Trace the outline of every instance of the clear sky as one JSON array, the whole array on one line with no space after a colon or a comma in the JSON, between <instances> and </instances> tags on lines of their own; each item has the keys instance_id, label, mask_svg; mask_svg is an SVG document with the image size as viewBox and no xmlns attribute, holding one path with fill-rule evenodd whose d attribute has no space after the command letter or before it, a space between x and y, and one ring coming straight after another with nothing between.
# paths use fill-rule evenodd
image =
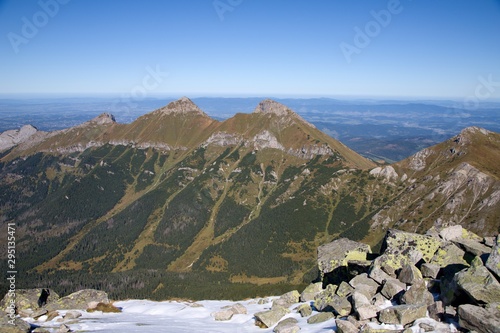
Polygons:
<instances>
[{"instance_id":1,"label":"clear sky","mask_svg":"<svg viewBox=\"0 0 500 333\"><path fill-rule=\"evenodd\" d=\"M84 0L0 0L0 94L134 94L138 96L252 96L299 97L312 96L337 97L462 98L470 97L483 100L500 99L500 0L401 0L379 1L357 0L144 0L140 1Z\"/></svg>"}]
</instances>

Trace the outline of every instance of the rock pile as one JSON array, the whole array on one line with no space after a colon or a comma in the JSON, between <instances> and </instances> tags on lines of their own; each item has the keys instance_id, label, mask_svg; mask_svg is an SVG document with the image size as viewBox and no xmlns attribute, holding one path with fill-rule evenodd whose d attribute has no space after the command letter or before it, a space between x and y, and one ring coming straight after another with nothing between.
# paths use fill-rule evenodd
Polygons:
<instances>
[{"instance_id":1,"label":"rock pile","mask_svg":"<svg viewBox=\"0 0 500 333\"><path fill-rule=\"evenodd\" d=\"M369 246L345 239L339 239L318 248L318 266L322 281L310 285L299 295L298 291L287 293L274 301L271 309L255 314L256 325L266 329L274 326L274 333L297 332L301 329L295 319L286 315L293 311L298 312L311 325L329 320L335 321L338 332L385 332L402 331L411 327L421 332L452 332L461 329L485 333L500 332L500 237L481 238L458 225L440 230L432 229L425 235L392 230L387 231L380 255L374 257Z\"/></svg>"},{"instance_id":2,"label":"rock pile","mask_svg":"<svg viewBox=\"0 0 500 333\"><path fill-rule=\"evenodd\" d=\"M89 289L81 290L64 297L59 297L53 290L48 289L49 295L44 306L39 306L39 299L43 289L16 289L15 309L17 317L11 316L9 306L10 298L7 294L0 303L0 323L0 332L22 333L31 332L49 332L42 327L32 328L28 322L32 319L43 322L49 322L54 321L62 323L56 332L63 333L70 332L69 328L66 324L73 323L82 316L81 311L85 311L120 312L120 309L115 307L110 303L107 293L97 290ZM11 320L16 320L13 326Z\"/></svg>"}]
</instances>

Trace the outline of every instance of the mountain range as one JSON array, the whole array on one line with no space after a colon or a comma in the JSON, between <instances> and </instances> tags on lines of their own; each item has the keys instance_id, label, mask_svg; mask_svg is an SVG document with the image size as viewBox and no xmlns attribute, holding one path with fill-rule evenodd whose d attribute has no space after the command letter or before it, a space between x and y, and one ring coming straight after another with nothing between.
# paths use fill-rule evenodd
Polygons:
<instances>
[{"instance_id":1,"label":"mountain range","mask_svg":"<svg viewBox=\"0 0 500 333\"><path fill-rule=\"evenodd\" d=\"M341 236L362 241L377 249L387 229L392 227L423 233L430 229L459 224L480 235L496 234L500 228L500 134L471 126L443 143L427 148L404 160L390 165L376 163L363 157L316 128L286 106L272 100L262 100L251 114L240 113L224 121L213 120L185 96L126 125L117 123L112 115L106 113L75 127L51 132L42 132L29 125L0 134L0 218L4 223L15 222L21 284L26 287L49 286L64 291L103 286L115 296L162 298L171 297L210 298L251 296L257 291L307 283L316 278L316 247ZM6 247L6 240L0 240L0 245Z\"/></svg>"}]
</instances>

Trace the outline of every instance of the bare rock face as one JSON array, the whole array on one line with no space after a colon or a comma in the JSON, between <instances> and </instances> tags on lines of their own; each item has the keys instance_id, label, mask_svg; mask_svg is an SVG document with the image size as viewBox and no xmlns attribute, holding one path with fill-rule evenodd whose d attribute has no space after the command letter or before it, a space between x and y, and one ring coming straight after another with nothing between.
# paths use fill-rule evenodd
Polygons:
<instances>
[{"instance_id":1,"label":"bare rock face","mask_svg":"<svg viewBox=\"0 0 500 333\"><path fill-rule=\"evenodd\" d=\"M286 106L280 103L270 99L267 99L260 102L254 111L254 113L261 114L275 115L281 117L289 117L297 119L311 127L315 129L315 126L306 121L301 117Z\"/></svg>"},{"instance_id":2,"label":"bare rock face","mask_svg":"<svg viewBox=\"0 0 500 333\"><path fill-rule=\"evenodd\" d=\"M10 130L0 133L0 152L11 148L17 145L26 141L36 133L37 133L37 129L31 125L26 125L17 130Z\"/></svg>"},{"instance_id":3,"label":"bare rock face","mask_svg":"<svg viewBox=\"0 0 500 333\"><path fill-rule=\"evenodd\" d=\"M12 318L5 313L1 311L0 312L0 331L3 333L26 333L31 331L31 327L30 324L21 319L17 318ZM14 323L14 325L11 324Z\"/></svg>"},{"instance_id":4,"label":"bare rock face","mask_svg":"<svg viewBox=\"0 0 500 333\"><path fill-rule=\"evenodd\" d=\"M178 100L174 101L170 103L166 106L158 110L165 114L197 114L206 116L206 114L194 103L187 97L183 97Z\"/></svg>"}]
</instances>

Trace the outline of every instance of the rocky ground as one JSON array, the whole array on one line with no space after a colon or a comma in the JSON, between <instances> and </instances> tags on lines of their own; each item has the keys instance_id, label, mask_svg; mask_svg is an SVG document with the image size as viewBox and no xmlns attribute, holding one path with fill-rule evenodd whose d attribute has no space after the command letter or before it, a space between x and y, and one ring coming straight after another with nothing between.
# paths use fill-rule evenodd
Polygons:
<instances>
[{"instance_id":1,"label":"rocky ground","mask_svg":"<svg viewBox=\"0 0 500 333\"><path fill-rule=\"evenodd\" d=\"M310 285L301 292L294 290L279 297L230 304L210 311L212 322L240 323L237 318L249 318L264 332L272 331L277 333L314 332L311 328L320 323L332 323L321 328L321 333L327 330L347 333L358 332L441 332L471 331L492 333L500 331L500 236L481 238L457 225L440 230L432 229L426 235L422 235L394 230L388 230L380 255L373 255L369 246L346 239L339 239L318 248L319 281ZM71 324L77 323L82 314L92 311L112 312L121 310L112 305L104 291L85 290L60 298L52 289L46 305L41 308L37 304L41 289L18 290L16 296L16 316L10 318L9 298L7 294L1 304L6 313L0 316L1 332L69 332ZM191 308L204 307L192 302ZM37 323L35 331L29 323ZM248 313L253 309L263 310L253 313ZM257 307L250 305L259 303L264 306ZM15 325L8 321L15 317ZM47 322L47 328L43 328L42 322Z\"/></svg>"}]
</instances>

